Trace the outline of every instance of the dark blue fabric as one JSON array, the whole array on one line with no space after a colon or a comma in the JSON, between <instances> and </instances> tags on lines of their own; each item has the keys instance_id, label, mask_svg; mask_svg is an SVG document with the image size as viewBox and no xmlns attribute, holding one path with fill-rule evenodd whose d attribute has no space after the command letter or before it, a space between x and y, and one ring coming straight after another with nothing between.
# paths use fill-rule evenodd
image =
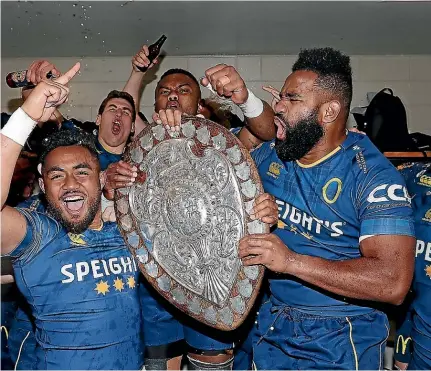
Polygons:
<instances>
[{"instance_id":1,"label":"dark blue fabric","mask_svg":"<svg viewBox=\"0 0 431 371\"><path fill-rule=\"evenodd\" d=\"M375 370L383 368L383 359L386 340L389 333L389 323L385 314L377 311L362 315L352 316L323 317L309 314L284 305L278 306L272 302L267 302L260 310L256 327L257 335L253 340L253 360L258 370L262 369L273 370L277 369L292 370L304 369L331 370L341 369L350 370Z\"/></svg>"},{"instance_id":2,"label":"dark blue fabric","mask_svg":"<svg viewBox=\"0 0 431 371\"><path fill-rule=\"evenodd\" d=\"M26 236L19 246L9 255L15 259L14 264L15 279L18 287L30 305L35 320L37 348L34 350L37 369L140 369L143 364L143 342L141 338L141 312L139 303L138 282L139 271L119 232L115 223L105 223L102 230L98 231L89 229L79 235L67 233L58 222L46 215L25 209L18 209L26 218L28 223Z\"/></svg>"},{"instance_id":3,"label":"dark blue fabric","mask_svg":"<svg viewBox=\"0 0 431 371\"><path fill-rule=\"evenodd\" d=\"M180 340L185 339L188 345L194 348L206 350L221 350L233 348L233 339L228 332L222 332L193 320L175 308L144 282L142 282L139 289L142 309L144 338L146 346L154 346L165 345Z\"/></svg>"},{"instance_id":4,"label":"dark blue fabric","mask_svg":"<svg viewBox=\"0 0 431 371\"><path fill-rule=\"evenodd\" d=\"M401 170L401 174L405 177L409 193L412 198L412 203L414 211L417 243L416 244L415 272L412 286L413 294L413 299L404 321L397 332L396 339L395 358L402 362L409 363L409 369L431 370L431 364L431 163L417 163L406 166Z\"/></svg>"},{"instance_id":5,"label":"dark blue fabric","mask_svg":"<svg viewBox=\"0 0 431 371\"><path fill-rule=\"evenodd\" d=\"M275 195L279 211L279 219L278 228L274 232L289 248L298 253L337 261L359 258L361 254L359 241L362 236L388 234L414 236L412 210L403 178L390 163L365 136L355 133L349 133L337 152L313 165L305 167L295 161L283 163L277 156L273 142L265 143L251 153L257 165L265 192ZM365 303L364 306L349 302L349 298L344 298L319 290L291 276L278 275L270 280L271 294L287 305L303 310L329 316L365 314L373 311Z\"/></svg>"}]
</instances>

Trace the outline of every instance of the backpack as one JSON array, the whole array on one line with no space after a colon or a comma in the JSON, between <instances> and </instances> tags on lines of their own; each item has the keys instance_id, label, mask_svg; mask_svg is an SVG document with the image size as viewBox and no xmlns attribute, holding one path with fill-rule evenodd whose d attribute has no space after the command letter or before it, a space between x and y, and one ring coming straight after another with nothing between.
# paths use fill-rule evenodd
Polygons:
<instances>
[{"instance_id":1,"label":"backpack","mask_svg":"<svg viewBox=\"0 0 431 371\"><path fill-rule=\"evenodd\" d=\"M418 149L409 133L407 123L407 116L405 108L400 98L394 95L390 88L385 88L376 94L367 107L364 115L352 113L358 125L358 129L366 134L381 152L390 151L410 151Z\"/></svg>"}]
</instances>

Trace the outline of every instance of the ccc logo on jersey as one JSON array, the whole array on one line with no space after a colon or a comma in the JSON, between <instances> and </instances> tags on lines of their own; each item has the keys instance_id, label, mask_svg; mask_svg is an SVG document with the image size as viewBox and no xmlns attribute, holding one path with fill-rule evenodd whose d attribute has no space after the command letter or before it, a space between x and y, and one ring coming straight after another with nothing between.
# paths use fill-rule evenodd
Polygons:
<instances>
[{"instance_id":1,"label":"ccc logo on jersey","mask_svg":"<svg viewBox=\"0 0 431 371\"><path fill-rule=\"evenodd\" d=\"M366 200L370 203L376 203L392 201L397 201L410 202L410 198L408 194L407 190L404 186L396 184L388 185L390 184L383 184L376 187L372 190Z\"/></svg>"},{"instance_id":2,"label":"ccc logo on jersey","mask_svg":"<svg viewBox=\"0 0 431 371\"><path fill-rule=\"evenodd\" d=\"M322 195L326 203L331 204L335 203L339 196L341 192L342 188L342 181L338 178L332 178L326 182L322 189Z\"/></svg>"}]
</instances>

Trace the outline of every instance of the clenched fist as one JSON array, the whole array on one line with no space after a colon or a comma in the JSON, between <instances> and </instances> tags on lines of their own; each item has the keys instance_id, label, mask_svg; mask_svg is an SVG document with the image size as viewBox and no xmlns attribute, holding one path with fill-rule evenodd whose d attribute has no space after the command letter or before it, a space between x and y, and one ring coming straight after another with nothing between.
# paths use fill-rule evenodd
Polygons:
<instances>
[{"instance_id":1,"label":"clenched fist","mask_svg":"<svg viewBox=\"0 0 431 371\"><path fill-rule=\"evenodd\" d=\"M244 81L234 67L223 64L219 64L205 71L205 76L201 82L204 87L211 83L212 88L216 91L219 96L231 99L235 104L242 104L246 102L249 94Z\"/></svg>"}]
</instances>

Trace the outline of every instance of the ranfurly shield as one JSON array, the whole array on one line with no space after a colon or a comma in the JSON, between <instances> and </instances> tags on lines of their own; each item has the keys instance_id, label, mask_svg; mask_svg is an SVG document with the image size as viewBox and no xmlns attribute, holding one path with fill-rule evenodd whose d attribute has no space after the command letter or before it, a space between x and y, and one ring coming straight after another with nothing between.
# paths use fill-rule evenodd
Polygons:
<instances>
[{"instance_id":1,"label":"ranfurly shield","mask_svg":"<svg viewBox=\"0 0 431 371\"><path fill-rule=\"evenodd\" d=\"M268 225L256 220L251 220L248 214L256 197L262 193L262 187L255 165L246 149L236 137L222 126L201 118L185 116L178 132L167 131L163 125L154 125L141 132L125 152L124 160L138 168L138 176L133 186L116 190L115 207L119 228L141 271L153 287L173 305L199 321L222 330L233 330L241 324L252 307L262 281L264 270L262 266L244 267L238 257L238 242L243 236L253 233L268 233Z\"/></svg>"}]
</instances>

